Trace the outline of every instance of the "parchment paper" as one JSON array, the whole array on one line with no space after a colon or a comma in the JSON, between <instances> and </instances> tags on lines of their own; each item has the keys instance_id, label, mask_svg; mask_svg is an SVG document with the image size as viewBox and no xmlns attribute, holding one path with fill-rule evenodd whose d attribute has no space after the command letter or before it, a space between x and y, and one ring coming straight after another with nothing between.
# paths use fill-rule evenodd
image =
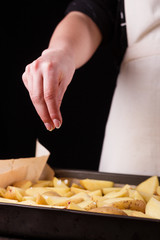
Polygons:
<instances>
[{"instance_id":1,"label":"parchment paper","mask_svg":"<svg viewBox=\"0 0 160 240\"><path fill-rule=\"evenodd\" d=\"M37 180L46 178L46 180L47 180L51 179L54 175L54 171L50 168L47 162L49 155L45 156L44 156L29 158L10 159L8 160L0 160L0 187L7 187L7 186L12 184L17 181L25 180L29 180L33 182L37 181Z\"/></svg>"}]
</instances>

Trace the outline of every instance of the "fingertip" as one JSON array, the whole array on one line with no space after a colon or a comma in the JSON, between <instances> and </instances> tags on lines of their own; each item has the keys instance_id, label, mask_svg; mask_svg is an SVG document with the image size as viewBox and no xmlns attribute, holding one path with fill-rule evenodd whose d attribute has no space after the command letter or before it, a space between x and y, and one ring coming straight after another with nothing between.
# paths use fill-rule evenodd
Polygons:
<instances>
[{"instance_id":1,"label":"fingertip","mask_svg":"<svg viewBox=\"0 0 160 240\"><path fill-rule=\"evenodd\" d=\"M56 129L59 129L61 126L61 122L59 120L55 119L53 119L53 122Z\"/></svg>"},{"instance_id":2,"label":"fingertip","mask_svg":"<svg viewBox=\"0 0 160 240\"><path fill-rule=\"evenodd\" d=\"M54 129L54 127L49 123L44 123L45 126L48 131L53 131Z\"/></svg>"}]
</instances>

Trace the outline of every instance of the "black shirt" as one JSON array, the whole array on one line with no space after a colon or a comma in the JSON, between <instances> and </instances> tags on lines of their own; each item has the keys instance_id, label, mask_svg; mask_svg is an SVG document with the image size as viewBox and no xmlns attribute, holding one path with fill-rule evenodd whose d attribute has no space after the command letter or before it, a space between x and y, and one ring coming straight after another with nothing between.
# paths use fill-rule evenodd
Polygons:
<instances>
[{"instance_id":1,"label":"black shirt","mask_svg":"<svg viewBox=\"0 0 160 240\"><path fill-rule=\"evenodd\" d=\"M96 23L100 30L102 34L103 38L103 44L109 44L111 43L116 62L119 66L120 65L127 47L126 27L125 20L124 5L124 1L122 0L73 0L69 5L66 11L66 14L72 11L79 11L87 15Z\"/></svg>"}]
</instances>

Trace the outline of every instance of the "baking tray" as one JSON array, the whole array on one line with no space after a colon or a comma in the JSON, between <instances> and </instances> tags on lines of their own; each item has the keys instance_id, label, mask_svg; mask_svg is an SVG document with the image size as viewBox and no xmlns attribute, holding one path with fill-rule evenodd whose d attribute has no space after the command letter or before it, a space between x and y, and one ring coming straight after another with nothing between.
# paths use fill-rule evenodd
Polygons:
<instances>
[{"instance_id":1,"label":"baking tray","mask_svg":"<svg viewBox=\"0 0 160 240\"><path fill-rule=\"evenodd\" d=\"M51 239L55 240L60 239L67 240L71 239L78 240L100 240L113 239L117 240L122 239L130 239L134 240L143 239L159 239L160 233L160 220L155 219L141 218L108 214L95 213L91 212L84 212L65 209L57 209L41 207L38 207L6 203L0 203L0 236L13 237L24 239ZM110 173L104 173L89 171L65 170L55 170L56 177L77 178L81 179L84 178L101 179L114 181L115 183L136 185L150 176L127 175Z\"/></svg>"}]
</instances>

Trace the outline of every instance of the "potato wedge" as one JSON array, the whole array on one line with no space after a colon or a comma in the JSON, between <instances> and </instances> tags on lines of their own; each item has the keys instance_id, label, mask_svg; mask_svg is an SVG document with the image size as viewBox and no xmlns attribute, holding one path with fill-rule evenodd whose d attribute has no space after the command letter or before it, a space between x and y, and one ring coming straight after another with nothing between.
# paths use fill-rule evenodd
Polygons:
<instances>
[{"instance_id":1,"label":"potato wedge","mask_svg":"<svg viewBox=\"0 0 160 240\"><path fill-rule=\"evenodd\" d=\"M156 191L159 196L160 196L160 186L158 186Z\"/></svg>"},{"instance_id":2,"label":"potato wedge","mask_svg":"<svg viewBox=\"0 0 160 240\"><path fill-rule=\"evenodd\" d=\"M61 196L67 197L71 197L75 194L73 192L69 191L65 193Z\"/></svg>"},{"instance_id":3,"label":"potato wedge","mask_svg":"<svg viewBox=\"0 0 160 240\"><path fill-rule=\"evenodd\" d=\"M117 192L121 190L123 188L119 187L109 187L107 188L103 188L102 191L104 195L114 191L115 192Z\"/></svg>"},{"instance_id":4,"label":"potato wedge","mask_svg":"<svg viewBox=\"0 0 160 240\"><path fill-rule=\"evenodd\" d=\"M72 191L75 195L76 194L80 192L90 193L89 192L89 191L84 189L73 187L71 187L71 193Z\"/></svg>"},{"instance_id":5,"label":"potato wedge","mask_svg":"<svg viewBox=\"0 0 160 240\"><path fill-rule=\"evenodd\" d=\"M153 195L152 197L158 200L159 202L160 200L160 196L158 195Z\"/></svg>"},{"instance_id":6,"label":"potato wedge","mask_svg":"<svg viewBox=\"0 0 160 240\"><path fill-rule=\"evenodd\" d=\"M92 209L89 211L91 212L103 213L110 214L123 215L127 215L124 211L118 208L112 207L100 207Z\"/></svg>"},{"instance_id":7,"label":"potato wedge","mask_svg":"<svg viewBox=\"0 0 160 240\"><path fill-rule=\"evenodd\" d=\"M120 189L122 190L110 192L104 195L104 197L105 199L110 198L126 197L130 196L129 195L129 189L131 189L131 187L127 184L122 188Z\"/></svg>"},{"instance_id":8,"label":"potato wedge","mask_svg":"<svg viewBox=\"0 0 160 240\"><path fill-rule=\"evenodd\" d=\"M85 193L81 192L79 193L74 195L70 197L64 197L50 196L46 196L44 193L43 196L45 199L48 205L66 206L71 202L75 203L79 203L86 200L90 200L92 198L90 197Z\"/></svg>"},{"instance_id":9,"label":"potato wedge","mask_svg":"<svg viewBox=\"0 0 160 240\"><path fill-rule=\"evenodd\" d=\"M66 196L68 192L69 193L70 192L70 188L66 187L68 188L61 188L63 187L57 188L59 187L55 187L51 188L51 191L58 193L60 196Z\"/></svg>"},{"instance_id":10,"label":"potato wedge","mask_svg":"<svg viewBox=\"0 0 160 240\"><path fill-rule=\"evenodd\" d=\"M96 202L100 201L104 201L105 200L104 196L100 196L94 195L92 196L92 200Z\"/></svg>"},{"instance_id":11,"label":"potato wedge","mask_svg":"<svg viewBox=\"0 0 160 240\"><path fill-rule=\"evenodd\" d=\"M71 187L83 189L85 188L81 188L83 187L75 183L72 183Z\"/></svg>"},{"instance_id":12,"label":"potato wedge","mask_svg":"<svg viewBox=\"0 0 160 240\"><path fill-rule=\"evenodd\" d=\"M130 197L136 200L140 200L145 201L144 199L138 191L136 190L129 189L128 191L129 195L129 197Z\"/></svg>"},{"instance_id":13,"label":"potato wedge","mask_svg":"<svg viewBox=\"0 0 160 240\"><path fill-rule=\"evenodd\" d=\"M82 179L84 180L80 180L80 184L86 189L90 191L94 191L100 189L102 190L103 188L112 187L113 187L113 184L115 184L111 181L96 180L92 179Z\"/></svg>"},{"instance_id":14,"label":"potato wedge","mask_svg":"<svg viewBox=\"0 0 160 240\"><path fill-rule=\"evenodd\" d=\"M148 203L146 205L146 214L154 218L160 219L160 201L159 201L153 197L148 201Z\"/></svg>"},{"instance_id":15,"label":"potato wedge","mask_svg":"<svg viewBox=\"0 0 160 240\"><path fill-rule=\"evenodd\" d=\"M129 216L137 217L150 218L152 218L150 216L140 211L126 209L122 210Z\"/></svg>"},{"instance_id":16,"label":"potato wedge","mask_svg":"<svg viewBox=\"0 0 160 240\"><path fill-rule=\"evenodd\" d=\"M0 202L3 203L19 203L17 200L4 198L0 197Z\"/></svg>"},{"instance_id":17,"label":"potato wedge","mask_svg":"<svg viewBox=\"0 0 160 240\"><path fill-rule=\"evenodd\" d=\"M34 185L33 183L32 187L53 187L53 181L44 180L41 180L37 181Z\"/></svg>"},{"instance_id":18,"label":"potato wedge","mask_svg":"<svg viewBox=\"0 0 160 240\"><path fill-rule=\"evenodd\" d=\"M153 195L154 194L156 193L157 189L157 188L159 185L159 181L157 176L153 176L149 178L144 181L137 186L136 189L142 196L145 200L147 203L149 200Z\"/></svg>"},{"instance_id":19,"label":"potato wedge","mask_svg":"<svg viewBox=\"0 0 160 240\"><path fill-rule=\"evenodd\" d=\"M64 196L64 193L65 195L68 191L69 193L69 188L64 188L48 187L32 187L30 188L29 188L25 191L26 195L37 196L37 194L42 194L46 192L55 192L59 194L60 196Z\"/></svg>"},{"instance_id":20,"label":"potato wedge","mask_svg":"<svg viewBox=\"0 0 160 240\"><path fill-rule=\"evenodd\" d=\"M122 197L124 198L119 198L107 199L103 201L99 201L97 202L97 206L100 207L109 206L121 209L128 209L140 211L144 213L145 211L145 206L146 206L145 202L141 200L137 200L127 197Z\"/></svg>"},{"instance_id":21,"label":"potato wedge","mask_svg":"<svg viewBox=\"0 0 160 240\"><path fill-rule=\"evenodd\" d=\"M69 187L71 184L70 179L68 178L60 178L63 183L67 186Z\"/></svg>"},{"instance_id":22,"label":"potato wedge","mask_svg":"<svg viewBox=\"0 0 160 240\"><path fill-rule=\"evenodd\" d=\"M5 193L4 197L10 199L19 200L17 201L22 201L23 197L23 196L25 192L23 189L17 187L9 186L8 185L7 190Z\"/></svg>"},{"instance_id":23,"label":"potato wedge","mask_svg":"<svg viewBox=\"0 0 160 240\"><path fill-rule=\"evenodd\" d=\"M95 204L97 203L91 200L87 200L85 201L80 202L82 203L76 204L81 208L87 210L89 210L93 208L96 208L97 205Z\"/></svg>"},{"instance_id":24,"label":"potato wedge","mask_svg":"<svg viewBox=\"0 0 160 240\"><path fill-rule=\"evenodd\" d=\"M18 202L18 204L24 205L37 206L39 205L34 201L32 200L26 200L24 201Z\"/></svg>"},{"instance_id":25,"label":"potato wedge","mask_svg":"<svg viewBox=\"0 0 160 240\"><path fill-rule=\"evenodd\" d=\"M44 205L48 205L47 201L46 200L42 195L38 194L35 202L38 204Z\"/></svg>"},{"instance_id":26,"label":"potato wedge","mask_svg":"<svg viewBox=\"0 0 160 240\"><path fill-rule=\"evenodd\" d=\"M67 209L73 210L84 211L84 209L79 206L79 205L72 202L69 202L67 206Z\"/></svg>"},{"instance_id":27,"label":"potato wedge","mask_svg":"<svg viewBox=\"0 0 160 240\"><path fill-rule=\"evenodd\" d=\"M95 196L102 196L102 191L100 190L96 190L94 191L90 191L89 190L88 195L92 197Z\"/></svg>"},{"instance_id":28,"label":"potato wedge","mask_svg":"<svg viewBox=\"0 0 160 240\"><path fill-rule=\"evenodd\" d=\"M82 199L82 201L92 200L91 199L91 198L87 193L81 192L79 193L78 193L74 195L69 198L71 201L74 200L78 199Z\"/></svg>"},{"instance_id":29,"label":"potato wedge","mask_svg":"<svg viewBox=\"0 0 160 240\"><path fill-rule=\"evenodd\" d=\"M0 197L5 197L6 189L4 188L0 188Z\"/></svg>"},{"instance_id":30,"label":"potato wedge","mask_svg":"<svg viewBox=\"0 0 160 240\"><path fill-rule=\"evenodd\" d=\"M25 194L29 196L35 196L35 197L39 194L43 194L43 193L48 191L52 191L52 188L37 187L35 188L31 187L27 189L26 188Z\"/></svg>"},{"instance_id":31,"label":"potato wedge","mask_svg":"<svg viewBox=\"0 0 160 240\"><path fill-rule=\"evenodd\" d=\"M56 196L60 197L61 195L54 191L48 191L41 194L44 196Z\"/></svg>"},{"instance_id":32,"label":"potato wedge","mask_svg":"<svg viewBox=\"0 0 160 240\"><path fill-rule=\"evenodd\" d=\"M68 184L65 184L62 180L55 177L53 179L53 185L54 187L63 188L70 188L66 185Z\"/></svg>"},{"instance_id":33,"label":"potato wedge","mask_svg":"<svg viewBox=\"0 0 160 240\"><path fill-rule=\"evenodd\" d=\"M43 195L44 198L47 203L47 204L53 206L51 205L56 206L65 206L65 208L68 204L69 200L69 198L65 197L49 196L47 196Z\"/></svg>"},{"instance_id":34,"label":"potato wedge","mask_svg":"<svg viewBox=\"0 0 160 240\"><path fill-rule=\"evenodd\" d=\"M36 201L36 197L32 196L23 196L22 201L31 200L35 202Z\"/></svg>"},{"instance_id":35,"label":"potato wedge","mask_svg":"<svg viewBox=\"0 0 160 240\"><path fill-rule=\"evenodd\" d=\"M24 180L16 182L12 185L15 187L21 188L24 189L30 188L32 186L32 182L28 180Z\"/></svg>"}]
</instances>

